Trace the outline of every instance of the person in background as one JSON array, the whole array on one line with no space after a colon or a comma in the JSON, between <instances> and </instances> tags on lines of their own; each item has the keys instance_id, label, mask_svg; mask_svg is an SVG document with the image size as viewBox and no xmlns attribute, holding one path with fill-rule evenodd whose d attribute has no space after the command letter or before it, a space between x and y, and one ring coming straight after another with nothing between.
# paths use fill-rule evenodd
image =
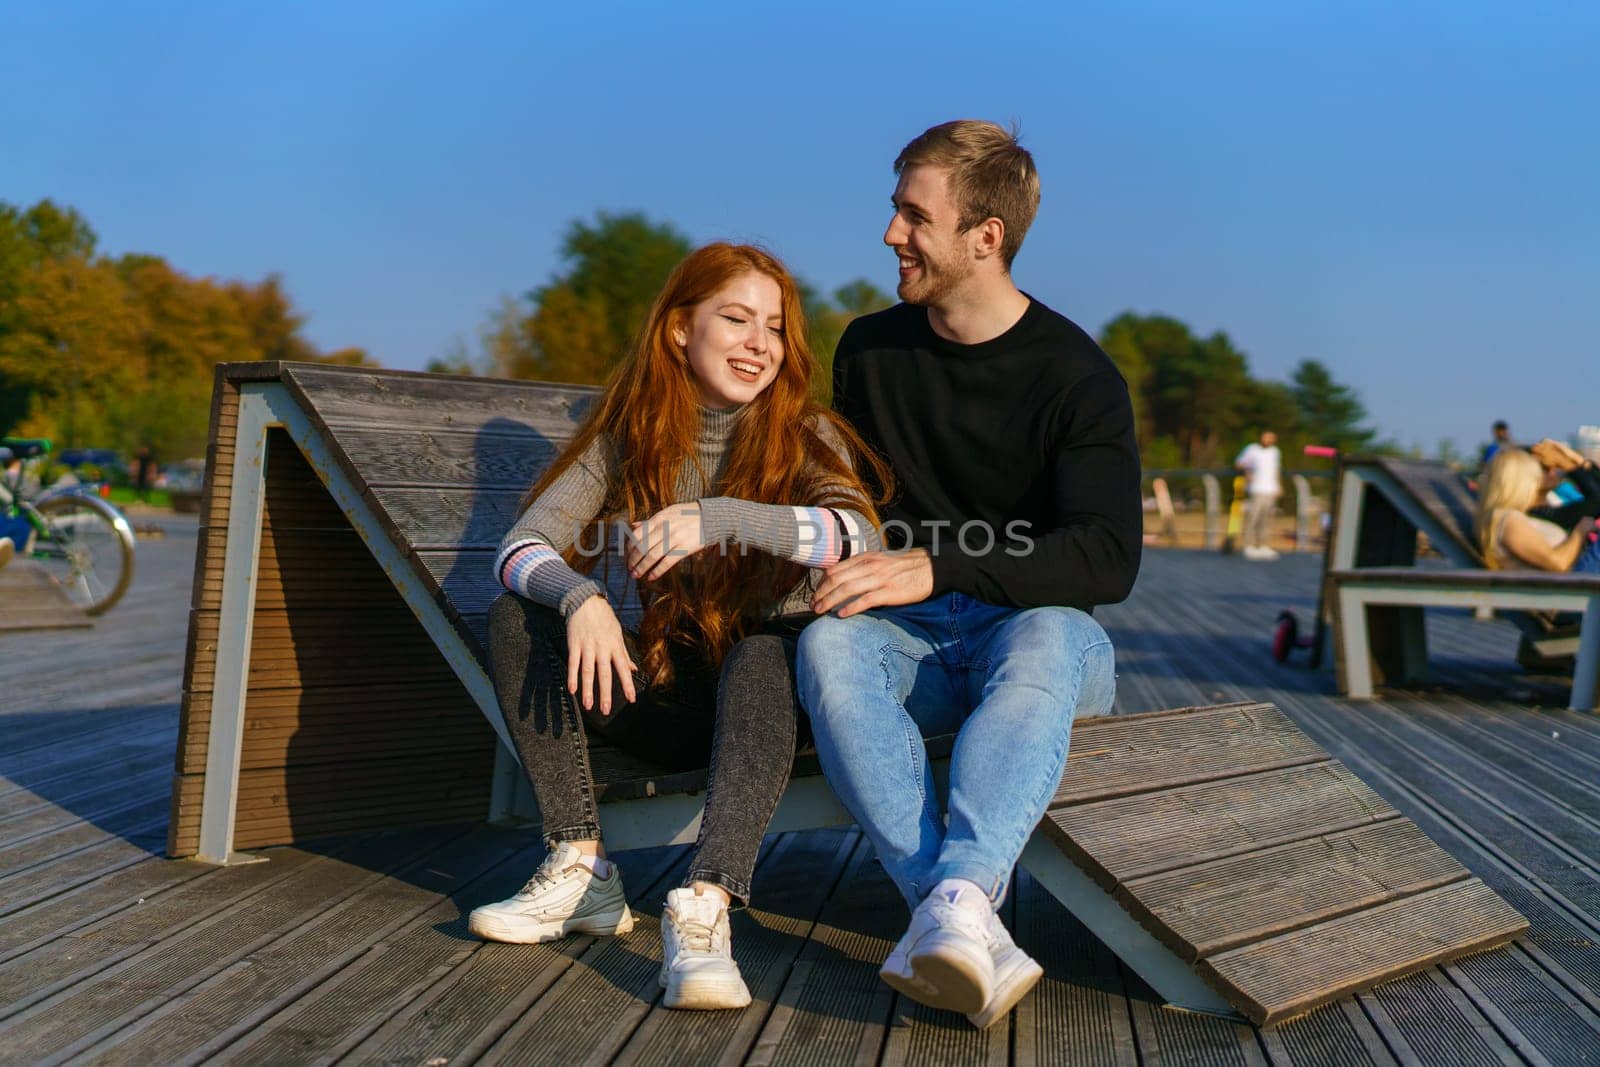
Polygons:
<instances>
[{"instance_id":1,"label":"person in background","mask_svg":"<svg viewBox=\"0 0 1600 1067\"><path fill-rule=\"evenodd\" d=\"M137 496L140 501L148 501L149 491L155 479L157 471L152 448L148 445L143 445L136 451L134 459L134 479Z\"/></svg>"},{"instance_id":2,"label":"person in background","mask_svg":"<svg viewBox=\"0 0 1600 1067\"><path fill-rule=\"evenodd\" d=\"M1263 430L1258 441L1247 445L1236 460L1235 467L1245 474L1247 481L1243 537L1245 558L1258 561L1278 559L1278 553L1270 546L1272 521L1277 501L1281 495L1281 455L1274 430Z\"/></svg>"},{"instance_id":3,"label":"person in background","mask_svg":"<svg viewBox=\"0 0 1600 1067\"><path fill-rule=\"evenodd\" d=\"M1501 449L1515 446L1509 435L1509 428L1507 422L1503 420L1496 420L1492 425L1492 440L1483 448L1480 460L1480 467L1486 467L1493 458Z\"/></svg>"},{"instance_id":4,"label":"person in background","mask_svg":"<svg viewBox=\"0 0 1600 1067\"><path fill-rule=\"evenodd\" d=\"M1546 438L1527 451L1510 445L1499 449L1482 476L1474 529L1489 569L1534 569L1562 572L1600 573L1600 543L1594 535L1595 519L1600 513L1600 472L1580 454L1558 442ZM1543 507L1550 488L1564 477L1580 488L1583 499L1554 508Z\"/></svg>"}]
</instances>

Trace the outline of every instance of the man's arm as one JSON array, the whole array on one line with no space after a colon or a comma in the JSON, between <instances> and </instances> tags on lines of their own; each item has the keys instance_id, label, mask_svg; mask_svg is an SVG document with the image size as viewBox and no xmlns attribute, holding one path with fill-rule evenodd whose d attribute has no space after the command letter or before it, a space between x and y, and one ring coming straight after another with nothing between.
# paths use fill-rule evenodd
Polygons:
<instances>
[{"instance_id":1,"label":"man's arm","mask_svg":"<svg viewBox=\"0 0 1600 1067\"><path fill-rule=\"evenodd\" d=\"M982 552L984 539L969 535L965 549L953 539L932 558L933 594L956 590L991 603L1019 607L1066 605L1085 609L1126 599L1137 575L1142 543L1140 472L1131 404L1123 378L1112 370L1085 378L1064 396L1049 440L1051 485L1056 525L1051 529L1022 531L1015 526L995 532L994 546Z\"/></svg>"}]
</instances>

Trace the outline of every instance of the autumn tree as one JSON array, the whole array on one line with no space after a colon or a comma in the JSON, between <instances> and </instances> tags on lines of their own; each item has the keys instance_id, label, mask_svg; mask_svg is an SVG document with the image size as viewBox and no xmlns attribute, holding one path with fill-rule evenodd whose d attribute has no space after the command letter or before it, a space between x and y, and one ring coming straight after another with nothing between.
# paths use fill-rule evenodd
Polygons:
<instances>
[{"instance_id":1,"label":"autumn tree","mask_svg":"<svg viewBox=\"0 0 1600 1067\"><path fill-rule=\"evenodd\" d=\"M24 211L0 202L0 431L52 437L64 446L91 445L130 451L146 445L165 458L198 455L204 450L214 365L224 361L284 359L371 365L362 349L321 352L301 334L302 322L276 275L257 283L191 277L154 255L132 254L114 258L96 255L94 233L77 213L44 201Z\"/></svg>"}]
</instances>

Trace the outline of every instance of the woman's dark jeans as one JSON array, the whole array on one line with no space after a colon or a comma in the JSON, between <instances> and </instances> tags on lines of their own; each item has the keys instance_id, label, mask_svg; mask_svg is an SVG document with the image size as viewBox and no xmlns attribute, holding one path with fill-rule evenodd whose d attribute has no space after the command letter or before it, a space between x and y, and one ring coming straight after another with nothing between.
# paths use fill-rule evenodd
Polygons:
<instances>
[{"instance_id":1,"label":"woman's dark jeans","mask_svg":"<svg viewBox=\"0 0 1600 1067\"><path fill-rule=\"evenodd\" d=\"M597 840L601 837L586 736L591 731L627 753L674 771L710 765L700 836L685 881L717 884L743 903L748 901L754 866L765 830L789 777L800 721L794 679L797 626L780 622L738 643L727 655L718 679L709 663L690 648L671 647L675 681L667 688L646 689L636 674L637 702L629 703L614 684L611 715L601 717L598 700L589 711L567 690L566 624L560 613L508 592L495 601L489 615L489 664L502 714L539 804L546 841ZM636 634L623 633L630 656L639 663Z\"/></svg>"}]
</instances>

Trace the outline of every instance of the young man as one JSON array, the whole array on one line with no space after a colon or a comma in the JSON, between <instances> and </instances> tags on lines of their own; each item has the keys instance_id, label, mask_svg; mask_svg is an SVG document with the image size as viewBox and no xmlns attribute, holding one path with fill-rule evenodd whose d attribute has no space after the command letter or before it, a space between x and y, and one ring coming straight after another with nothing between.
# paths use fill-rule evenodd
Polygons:
<instances>
[{"instance_id":1,"label":"young man","mask_svg":"<svg viewBox=\"0 0 1600 1067\"><path fill-rule=\"evenodd\" d=\"M1247 444L1236 460L1235 467L1246 476L1246 499L1243 536L1243 554L1246 559L1258 561L1277 559L1279 554L1270 545L1272 520L1281 491L1281 454L1275 432L1268 430L1261 433L1258 441Z\"/></svg>"},{"instance_id":2,"label":"young man","mask_svg":"<svg viewBox=\"0 0 1600 1067\"><path fill-rule=\"evenodd\" d=\"M1126 597L1137 574L1141 539L1139 467L1127 386L1109 359L1083 330L1016 288L1009 269L1038 205L1039 185L1032 159L1011 134L990 123L961 120L932 128L911 142L895 162L894 213L883 241L898 255L902 305L853 321L836 349L835 405L891 464L899 489L884 515L886 537L897 551L858 554L830 569L812 603L819 616L800 639L798 682L828 781L873 841L879 857L913 910L911 924L879 972L890 985L925 1004L964 1011L980 1028L1003 1016L1038 979L1040 967L1014 945L995 915L1019 855L1062 778L1074 716L1106 714L1114 692L1112 645L1088 611ZM950 769L948 827L942 819L922 736L958 731Z\"/></svg>"}]
</instances>

